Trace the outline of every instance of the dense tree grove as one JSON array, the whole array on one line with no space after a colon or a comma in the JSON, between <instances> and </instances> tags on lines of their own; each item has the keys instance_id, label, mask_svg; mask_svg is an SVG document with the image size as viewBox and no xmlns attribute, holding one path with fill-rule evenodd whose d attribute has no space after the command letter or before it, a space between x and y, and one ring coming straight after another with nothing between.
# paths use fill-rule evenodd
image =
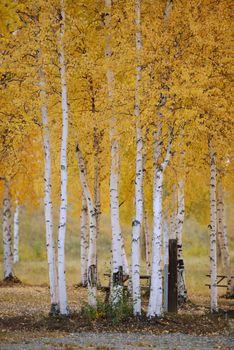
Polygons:
<instances>
[{"instance_id":1,"label":"dense tree grove","mask_svg":"<svg viewBox=\"0 0 234 350\"><path fill-rule=\"evenodd\" d=\"M111 218L112 249L110 302L117 308L123 297L123 279L130 276L134 316L141 314L140 272L141 268L140 240L144 240L147 272L152 276L147 317L163 316L162 252L163 238L168 229L170 238L178 238L178 296L181 303L188 300L184 270L182 235L185 214L192 206L200 192L210 193L206 208L211 218L205 217L210 234L211 311L217 311L217 266L216 245L219 245L228 282L227 295L234 295L234 288L228 246L225 212L225 193L230 193L233 199L234 161L234 124L231 105L232 62L230 57L232 0L130 0L76 0L37 0L3 0L0 4L0 126L1 137L0 150L0 190L3 208L4 278L13 278L13 250L11 246L11 217L15 208L15 232L20 205L41 203L44 197L45 221L45 234L52 313L70 314L66 290L64 245L66 237L67 209L71 202L81 213L81 283L88 288L88 303L95 308L97 304L96 293L98 277L96 244L101 213L108 212ZM132 226L132 255L127 259L120 218L120 211ZM58 233L53 221L53 211L60 206ZM150 241L149 224L152 220L152 242ZM14 260L18 259L17 248L14 248Z\"/></svg>"}]
</instances>

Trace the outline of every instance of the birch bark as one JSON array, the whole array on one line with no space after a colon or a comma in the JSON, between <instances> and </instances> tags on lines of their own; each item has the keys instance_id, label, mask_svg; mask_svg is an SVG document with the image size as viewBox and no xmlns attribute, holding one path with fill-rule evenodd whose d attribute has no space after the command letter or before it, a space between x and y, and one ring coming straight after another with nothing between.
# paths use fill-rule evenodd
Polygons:
<instances>
[{"instance_id":1,"label":"birch bark","mask_svg":"<svg viewBox=\"0 0 234 350\"><path fill-rule=\"evenodd\" d=\"M14 279L13 268L13 261L12 246L11 248L12 242L11 221L11 214L12 208L11 201L10 184L9 182L6 178L4 181L4 188L3 209L3 234L4 266L4 280L9 281L7 280L12 280Z\"/></svg>"},{"instance_id":2,"label":"birch bark","mask_svg":"<svg viewBox=\"0 0 234 350\"><path fill-rule=\"evenodd\" d=\"M162 304L163 300L162 289L162 275L161 266L162 256L161 252L162 246L162 195L163 175L165 170L168 165L170 159L171 153L172 142L173 138L172 129L170 131L169 140L166 155L164 161L158 166L158 161L161 154L162 141L161 140L162 124L160 120L157 133L154 133L154 177L153 200L153 225L152 248L152 262L151 283L149 303L148 307L147 316L151 318L155 316L161 316L163 312Z\"/></svg>"},{"instance_id":3,"label":"birch bark","mask_svg":"<svg viewBox=\"0 0 234 350\"><path fill-rule=\"evenodd\" d=\"M147 275L150 275L150 248L149 231L149 225L147 211L144 205L143 207L143 211L144 215L143 222L143 228L144 238L143 236L144 242L145 255L146 267L146 271Z\"/></svg>"},{"instance_id":4,"label":"birch bark","mask_svg":"<svg viewBox=\"0 0 234 350\"><path fill-rule=\"evenodd\" d=\"M114 75L110 63L110 59L112 54L111 43L111 33L110 35L111 20L112 0L105 0L106 13L105 20L105 25L107 32L106 37L105 58L108 66L106 76L107 74L108 98L109 108L111 112L110 138L111 148L111 158L110 181L110 208L111 214L112 236L112 261L111 302L115 305L121 301L123 292L122 284L123 282L123 267L126 261L124 263L123 242L119 218L119 142L117 136L117 122L114 107Z\"/></svg>"},{"instance_id":5,"label":"birch bark","mask_svg":"<svg viewBox=\"0 0 234 350\"><path fill-rule=\"evenodd\" d=\"M46 233L46 238L47 256L49 277L51 308L50 313L53 314L58 312L58 287L57 274L56 259L55 246L53 234L53 216L52 193L52 181L51 156L50 133L48 117L48 110L46 98L45 81L45 76L42 66L39 71L40 79L40 91L41 107L41 111L43 130L44 159L44 210Z\"/></svg>"},{"instance_id":6,"label":"birch bark","mask_svg":"<svg viewBox=\"0 0 234 350\"><path fill-rule=\"evenodd\" d=\"M19 206L17 201L16 200L16 205L15 209L13 222L14 224L14 238L13 255L13 262L16 263L19 261L19 214L20 206Z\"/></svg>"},{"instance_id":7,"label":"birch bark","mask_svg":"<svg viewBox=\"0 0 234 350\"><path fill-rule=\"evenodd\" d=\"M100 185L100 138L98 132L97 127L94 127L94 200L96 212L97 233L97 237L98 236L99 232L100 221L101 209L101 204ZM95 108L94 106L93 113L95 113Z\"/></svg>"},{"instance_id":8,"label":"birch bark","mask_svg":"<svg viewBox=\"0 0 234 350\"><path fill-rule=\"evenodd\" d=\"M187 292L185 284L185 270L184 268L183 249L182 232L183 228L185 211L184 196L184 187L185 183L183 179L180 179L178 185L178 204L177 223L176 227L177 247L177 260L178 268L177 266L178 274L177 280L178 282L178 303L181 304L187 301Z\"/></svg>"},{"instance_id":9,"label":"birch bark","mask_svg":"<svg viewBox=\"0 0 234 350\"><path fill-rule=\"evenodd\" d=\"M67 171L67 151L68 129L68 99L67 95L66 72L64 50L65 19L64 1L61 0L61 17L60 32L59 55L60 74L61 82L62 113L62 131L61 154L60 158L61 174L61 183L60 194L61 198L60 211L59 225L58 240L58 278L59 300L60 313L63 315L69 314L67 299L66 283L65 268L65 237L66 231L67 209L67 180L68 176Z\"/></svg>"},{"instance_id":10,"label":"birch bark","mask_svg":"<svg viewBox=\"0 0 234 350\"><path fill-rule=\"evenodd\" d=\"M120 230L121 236L120 235L121 251L121 259L123 267L123 274L126 276L130 275L129 274L128 260L127 259L126 251L125 249L123 236L121 231Z\"/></svg>"},{"instance_id":11,"label":"birch bark","mask_svg":"<svg viewBox=\"0 0 234 350\"><path fill-rule=\"evenodd\" d=\"M144 185L146 170L146 159L147 155L146 154L146 149L143 153L143 184L142 188L143 208L143 223L142 227L143 235L142 239L144 243L141 248L145 250L144 251L142 255L146 262L146 271L147 275L150 275L150 265L151 267L150 258L150 239L148 215L146 208L145 201L144 189ZM147 131L144 138L145 139L147 138L148 130Z\"/></svg>"},{"instance_id":12,"label":"birch bark","mask_svg":"<svg viewBox=\"0 0 234 350\"><path fill-rule=\"evenodd\" d=\"M167 312L168 310L168 282L169 264L169 226L166 217L164 218L163 227L163 234L164 252L164 311Z\"/></svg>"},{"instance_id":13,"label":"birch bark","mask_svg":"<svg viewBox=\"0 0 234 350\"><path fill-rule=\"evenodd\" d=\"M97 227L96 216L96 212L88 185L86 175L85 164L82 153L78 144L77 144L76 148L76 152L82 187L85 197L87 204L89 219L90 236L89 239L88 263L88 302L90 306L96 308L97 304L96 296L97 284L97 270L96 263L97 259L96 252Z\"/></svg>"},{"instance_id":14,"label":"birch bark","mask_svg":"<svg viewBox=\"0 0 234 350\"><path fill-rule=\"evenodd\" d=\"M163 312L162 303L162 281L161 262L162 258L161 254L162 242L162 196L163 174L170 160L173 137L173 130L170 128L169 140L164 161L158 166L158 162L161 155L162 143L162 118L163 116L160 110L166 104L167 98L166 94L161 93L158 108L159 109L157 116L159 119L157 127L157 132L154 133L154 161L153 168L154 174L153 197L153 224L152 247L152 260L151 283L149 303L147 312L147 316L151 318L155 316L161 316ZM171 11L173 2L171 0L167 0L164 12L164 20L167 20Z\"/></svg>"},{"instance_id":15,"label":"birch bark","mask_svg":"<svg viewBox=\"0 0 234 350\"><path fill-rule=\"evenodd\" d=\"M212 142L213 141L209 140L210 167L210 223L209 228L210 226L210 270L211 280L210 284L211 298L210 300L211 304L211 312L215 312L218 310L217 297L217 265L216 246L216 242L217 220L216 215L217 211L216 206L216 154L213 148Z\"/></svg>"},{"instance_id":16,"label":"birch bark","mask_svg":"<svg viewBox=\"0 0 234 350\"><path fill-rule=\"evenodd\" d=\"M87 273L88 263L88 246L89 248L88 241L88 211L86 198L84 194L84 192L82 192L82 204L80 220L80 260L81 266L81 285L85 287L86 287L88 282L87 277L88 277Z\"/></svg>"},{"instance_id":17,"label":"birch bark","mask_svg":"<svg viewBox=\"0 0 234 350\"><path fill-rule=\"evenodd\" d=\"M220 243L221 256L223 261L223 264L227 278L227 297L233 297L234 295L234 279L232 275L232 270L229 252L228 248L227 229L225 213L223 188L222 179L219 179L218 186L218 207L219 215L217 225L218 223L218 235Z\"/></svg>"},{"instance_id":18,"label":"birch bark","mask_svg":"<svg viewBox=\"0 0 234 350\"><path fill-rule=\"evenodd\" d=\"M141 302L140 279L140 236L143 214L143 145L141 125L140 114L140 93L139 89L140 87L141 75L140 54L142 45L141 38L140 24L141 16L141 0L136 0L135 7L136 39L136 57L137 63L136 72L135 95L135 102L134 111L136 127L136 166L135 189L135 217L132 223L132 289L133 307L133 311L134 315L141 315Z\"/></svg>"}]
</instances>

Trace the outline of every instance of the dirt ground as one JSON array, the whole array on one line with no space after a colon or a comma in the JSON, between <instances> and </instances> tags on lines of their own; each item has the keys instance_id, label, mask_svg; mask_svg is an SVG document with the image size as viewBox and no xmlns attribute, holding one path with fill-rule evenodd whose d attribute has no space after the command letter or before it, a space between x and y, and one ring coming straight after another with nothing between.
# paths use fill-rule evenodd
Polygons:
<instances>
[{"instance_id":1,"label":"dirt ground","mask_svg":"<svg viewBox=\"0 0 234 350\"><path fill-rule=\"evenodd\" d=\"M200 341L202 336L216 337L217 341L224 337L226 339L221 347L216 346L216 348L227 349L234 349L234 300L229 300L222 298L219 299L220 312L212 316L209 312L209 300L205 297L197 295L196 296L190 296L190 300L184 308L180 310L177 315L167 314L161 319L157 319L149 320L144 316L138 319L127 317L120 322L115 322L111 319L106 318L101 314L95 319L85 316L80 313L81 306L87 298L87 291L83 288L68 287L68 292L69 306L72 314L68 317L49 317L49 293L48 286L32 286L17 284L9 286L1 283L0 290L0 349L35 349L25 346L20 348L20 344L27 344L31 341L47 337L49 339L58 339L65 336L64 343L69 345L61 348L73 349L65 339L78 334L86 334L88 340L94 334L104 333L109 334L138 334L146 336L169 335L174 334L192 337L199 336ZM99 344L97 349L108 349L105 344ZM152 337L151 347L156 349L158 348L153 346L155 340ZM103 299L104 295L99 291L99 299ZM196 344L196 341L191 349L199 349ZM172 342L168 349L173 349L173 342L172 338ZM43 344L41 342L40 349L44 349ZM136 350L138 347L129 347ZM87 344L83 349L88 349ZM179 345L174 349L180 349ZM117 348L113 345L111 349ZM145 306L148 304L145 299ZM59 349L59 345L54 348ZM209 344L205 347L209 348ZM206 338L210 341L211 338ZM127 344L125 348L128 349Z\"/></svg>"}]
</instances>

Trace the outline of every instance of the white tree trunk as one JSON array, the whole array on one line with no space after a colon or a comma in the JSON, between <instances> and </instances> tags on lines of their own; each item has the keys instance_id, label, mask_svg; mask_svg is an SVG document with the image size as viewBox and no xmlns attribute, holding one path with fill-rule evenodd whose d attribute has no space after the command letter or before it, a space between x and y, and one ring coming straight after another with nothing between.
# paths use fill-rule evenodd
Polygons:
<instances>
[{"instance_id":1,"label":"white tree trunk","mask_svg":"<svg viewBox=\"0 0 234 350\"><path fill-rule=\"evenodd\" d=\"M144 231L143 229L144 235L144 243L145 253L146 267L146 271L147 275L150 275L150 247L149 230L149 225L147 212L145 206L143 208L144 217L143 224Z\"/></svg>"},{"instance_id":2,"label":"white tree trunk","mask_svg":"<svg viewBox=\"0 0 234 350\"><path fill-rule=\"evenodd\" d=\"M164 252L164 311L167 312L168 310L168 281L169 263L169 226L166 217L165 217L163 225L163 234Z\"/></svg>"},{"instance_id":3,"label":"white tree trunk","mask_svg":"<svg viewBox=\"0 0 234 350\"><path fill-rule=\"evenodd\" d=\"M167 0L166 5L164 12L164 19L166 20L169 16L170 13L172 9L173 4L173 0Z\"/></svg>"},{"instance_id":4,"label":"white tree trunk","mask_svg":"<svg viewBox=\"0 0 234 350\"><path fill-rule=\"evenodd\" d=\"M142 254L143 259L145 259L146 263L146 271L147 275L150 275L150 269L151 265L150 258L150 232L149 227L148 214L146 208L145 201L144 186L144 182L146 171L146 149L145 152L143 154L143 184L142 188L143 208L143 221L142 230L143 234L142 241L144 242L142 246L143 251Z\"/></svg>"},{"instance_id":5,"label":"white tree trunk","mask_svg":"<svg viewBox=\"0 0 234 350\"><path fill-rule=\"evenodd\" d=\"M60 195L61 197L59 225L58 240L58 278L59 296L59 300L60 314L65 315L69 314L67 299L66 283L65 266L65 237L66 231L67 209L67 180L68 175L67 168L67 152L68 130L68 101L67 94L66 73L64 51L65 16L64 5L63 0L61 0L61 17L60 32L59 55L61 85L62 111L62 131L61 154L60 160L61 172L61 182Z\"/></svg>"},{"instance_id":6,"label":"white tree trunk","mask_svg":"<svg viewBox=\"0 0 234 350\"><path fill-rule=\"evenodd\" d=\"M9 280L10 280L14 278L13 271L13 264L12 243L11 221L11 213L12 209L11 200L10 186L9 181L5 179L4 182L4 188L3 209L3 240L4 262L4 279Z\"/></svg>"},{"instance_id":7,"label":"white tree trunk","mask_svg":"<svg viewBox=\"0 0 234 350\"><path fill-rule=\"evenodd\" d=\"M88 302L90 306L96 308L97 304L96 296L97 284L97 269L96 264L97 260L96 251L97 227L96 218L96 212L88 185L86 176L85 163L80 149L78 143L76 147L76 152L82 187L86 200L88 209L89 221L90 234L89 239L88 264Z\"/></svg>"},{"instance_id":8,"label":"white tree trunk","mask_svg":"<svg viewBox=\"0 0 234 350\"><path fill-rule=\"evenodd\" d=\"M220 243L221 255L223 262L223 264L227 278L227 297L234 296L234 279L232 275L232 270L229 252L228 247L227 230L225 213L223 189L222 180L220 179L218 183L218 209L219 213L218 222L218 235L220 238Z\"/></svg>"},{"instance_id":9,"label":"white tree trunk","mask_svg":"<svg viewBox=\"0 0 234 350\"><path fill-rule=\"evenodd\" d=\"M14 215L14 221L13 219L14 225L14 238L13 255L13 262L16 263L19 261L19 214L20 206L19 206L17 201L16 200L16 205Z\"/></svg>"},{"instance_id":10,"label":"white tree trunk","mask_svg":"<svg viewBox=\"0 0 234 350\"><path fill-rule=\"evenodd\" d=\"M97 238L99 235L100 227L101 207L101 193L100 188L101 184L100 179L100 151L101 153L100 144L100 134L98 131L97 127L95 125L94 130L94 204L96 212L96 218L97 234ZM94 114L95 112L95 102L94 98L92 99L93 103L93 107L92 110ZM98 277L98 267L97 270L97 284L100 284ZM97 260L97 264L98 266L98 262Z\"/></svg>"},{"instance_id":11,"label":"white tree trunk","mask_svg":"<svg viewBox=\"0 0 234 350\"><path fill-rule=\"evenodd\" d=\"M221 209L222 207L219 202L219 184L218 187L218 195L217 212L217 227L216 238L216 242L217 248L216 246L217 252L217 264L221 261L223 269L224 268L224 262L223 257L221 252L222 238L222 231L221 227L222 223L222 218Z\"/></svg>"},{"instance_id":12,"label":"white tree trunk","mask_svg":"<svg viewBox=\"0 0 234 350\"><path fill-rule=\"evenodd\" d=\"M148 317L161 316L162 314L162 282L161 259L161 253L162 241L161 236L162 214L162 193L163 175L162 171L155 170L154 175L154 179L153 202L153 224L152 247L152 264L151 281L150 296L148 310Z\"/></svg>"},{"instance_id":13,"label":"white tree trunk","mask_svg":"<svg viewBox=\"0 0 234 350\"><path fill-rule=\"evenodd\" d=\"M162 258L161 254L162 242L162 196L163 174L170 160L173 137L173 131L170 127L170 132L166 155L162 164L158 164L161 155L162 143L162 115L160 112L161 107L165 106L167 96L162 93L159 102L159 109L157 116L159 119L157 127L157 132L154 133L154 163L153 167L154 171L153 198L153 225L152 248L152 260L151 283L149 303L147 312L147 316L151 318L155 316L161 316L163 312L162 303L162 281L161 262ZM164 20L167 20L168 17L172 8L172 0L167 0L166 6L164 12Z\"/></svg>"},{"instance_id":14,"label":"white tree trunk","mask_svg":"<svg viewBox=\"0 0 234 350\"><path fill-rule=\"evenodd\" d=\"M154 133L155 137L154 142L155 142L154 153L154 177L153 200L153 225L152 248L152 262L151 283L149 303L148 307L147 316L151 318L155 316L161 316L163 313L163 309L162 304L163 300L162 289L162 275L161 266L162 256L161 252L162 248L162 195L163 175L165 170L168 165L170 159L173 136L172 135L172 130L170 130L169 141L165 158L163 162L159 165L157 164L161 153L162 142L161 141L161 130L162 126L160 122L157 133L158 134Z\"/></svg>"},{"instance_id":15,"label":"white tree trunk","mask_svg":"<svg viewBox=\"0 0 234 350\"><path fill-rule=\"evenodd\" d=\"M43 68L41 67L39 72L40 78L40 91L41 107L41 111L43 130L44 159L44 213L45 217L46 237L47 256L49 277L50 292L51 304L51 311L52 315L58 311L58 287L57 272L56 259L55 246L53 234L53 216L52 193L52 183L51 154L50 137L50 133L48 117L48 110L46 97L45 84L45 78Z\"/></svg>"},{"instance_id":16,"label":"white tree trunk","mask_svg":"<svg viewBox=\"0 0 234 350\"><path fill-rule=\"evenodd\" d=\"M117 304L121 301L122 297L123 287L122 289L123 271L123 265L122 242L122 237L119 219L119 195L118 197L119 189L119 151L115 148L119 148L119 144L116 140L112 140L111 149L111 164L110 187L110 197L111 213L112 235L112 280L111 301L113 304Z\"/></svg>"},{"instance_id":17,"label":"white tree trunk","mask_svg":"<svg viewBox=\"0 0 234 350\"><path fill-rule=\"evenodd\" d=\"M121 231L121 238L120 236L121 246L121 256L123 268L123 274L126 276L130 275L129 274L129 270L127 257L125 248L124 243L124 241L123 236Z\"/></svg>"},{"instance_id":18,"label":"white tree trunk","mask_svg":"<svg viewBox=\"0 0 234 350\"><path fill-rule=\"evenodd\" d=\"M211 283L210 281L211 286L210 291L211 289L211 312L215 312L218 310L217 297L217 267L216 244L216 240L217 220L216 216L217 212L216 205L216 154L213 148L212 142L213 141L209 140L210 165L210 267Z\"/></svg>"},{"instance_id":19,"label":"white tree trunk","mask_svg":"<svg viewBox=\"0 0 234 350\"><path fill-rule=\"evenodd\" d=\"M117 123L114 108L114 75L110 65L110 59L112 54L111 45L111 33L110 35L111 20L112 0L105 0L106 13L105 22L106 32L107 30L106 37L105 58L108 66L107 71L108 99L109 108L111 112L110 140L111 146L111 158L110 181L110 203L111 215L112 237L112 265L111 298L111 302L116 305L121 301L123 289L122 287L123 271L123 267L126 262L123 252L123 241L121 231L119 216L119 142L117 136L117 129L116 131Z\"/></svg>"},{"instance_id":20,"label":"white tree trunk","mask_svg":"<svg viewBox=\"0 0 234 350\"><path fill-rule=\"evenodd\" d=\"M87 205L86 198L83 191L82 196L82 204L80 220L80 250L81 270L81 282L82 286L86 287L88 282L87 277L88 277L87 273L88 265L88 247L89 249L88 240L88 210Z\"/></svg>"},{"instance_id":21,"label":"white tree trunk","mask_svg":"<svg viewBox=\"0 0 234 350\"><path fill-rule=\"evenodd\" d=\"M184 194L184 186L185 184L183 179L180 179L178 185L178 202L177 223L176 227L177 247L177 253L178 275L177 279L178 289L178 300L179 304L186 302L187 298L187 292L185 284L185 271L184 266L183 251L182 232L183 228L185 211Z\"/></svg>"},{"instance_id":22,"label":"white tree trunk","mask_svg":"<svg viewBox=\"0 0 234 350\"><path fill-rule=\"evenodd\" d=\"M135 95L135 100L134 111L136 126L136 167L135 190L135 211L136 209L135 217L132 223L132 289L133 307L133 311L134 315L141 315L141 302L140 279L140 235L143 216L143 146L142 133L140 119L140 95L139 90L140 86L141 76L140 53L142 45L141 38L140 26L141 10L141 0L136 0L135 6L136 38L136 49L137 63L136 72Z\"/></svg>"},{"instance_id":23,"label":"white tree trunk","mask_svg":"<svg viewBox=\"0 0 234 350\"><path fill-rule=\"evenodd\" d=\"M97 232L97 237L99 233L100 220L101 210L101 202L100 183L100 139L98 133L97 127L95 127L94 130L94 200L96 212ZM94 112L95 114L95 110L94 108Z\"/></svg>"}]
</instances>

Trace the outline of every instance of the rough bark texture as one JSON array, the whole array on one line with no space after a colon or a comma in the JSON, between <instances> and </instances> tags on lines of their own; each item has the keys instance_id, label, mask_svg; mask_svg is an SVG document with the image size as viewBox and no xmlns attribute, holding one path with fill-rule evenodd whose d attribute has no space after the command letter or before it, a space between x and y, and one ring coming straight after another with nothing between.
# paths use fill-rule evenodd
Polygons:
<instances>
[{"instance_id":1,"label":"rough bark texture","mask_svg":"<svg viewBox=\"0 0 234 350\"><path fill-rule=\"evenodd\" d=\"M142 188L143 208L143 218L142 233L142 237L141 242L142 240L142 246L141 253L142 259L144 259L146 263L146 272L149 276L150 274L151 265L150 256L150 233L149 226L148 215L146 207L144 191L144 183L146 171L146 161L147 157L146 150L143 150L143 184ZM144 139L148 138L147 137L148 131L147 129Z\"/></svg>"},{"instance_id":2,"label":"rough bark texture","mask_svg":"<svg viewBox=\"0 0 234 350\"><path fill-rule=\"evenodd\" d=\"M101 151L100 144L101 139L100 138L101 134L98 131L97 127L94 127L94 204L96 212L96 216L97 234L97 238L99 235L100 227L101 207L101 189L100 170L100 155ZM94 114L95 112L95 108L94 97L93 100L93 106L92 110ZM98 271L97 274L97 281L99 281L98 276ZM100 281L96 283L100 284Z\"/></svg>"},{"instance_id":3,"label":"rough bark texture","mask_svg":"<svg viewBox=\"0 0 234 350\"><path fill-rule=\"evenodd\" d=\"M210 271L211 279L210 283L211 287L210 289L211 293L210 303L211 301L211 312L215 312L218 310L217 299L217 267L216 244L216 240L217 220L216 216L217 212L216 205L216 155L213 148L212 142L213 141L209 140L210 165L210 226L209 224L210 230Z\"/></svg>"},{"instance_id":4,"label":"rough bark texture","mask_svg":"<svg viewBox=\"0 0 234 350\"><path fill-rule=\"evenodd\" d=\"M82 196L82 204L80 220L80 253L81 273L81 282L82 286L86 287L88 282L87 278L88 278L87 274L88 262L88 213L86 198L83 191Z\"/></svg>"},{"instance_id":5,"label":"rough bark texture","mask_svg":"<svg viewBox=\"0 0 234 350\"><path fill-rule=\"evenodd\" d=\"M55 246L53 234L53 217L52 194L52 181L51 154L50 137L50 133L48 117L48 110L46 97L45 84L45 78L44 74L43 67L41 67L39 72L40 78L40 89L41 107L41 111L43 130L44 161L44 214L45 218L46 238L47 255L49 278L50 291L51 305L51 313L58 312L58 289L57 272L56 259Z\"/></svg>"},{"instance_id":6,"label":"rough bark texture","mask_svg":"<svg viewBox=\"0 0 234 350\"><path fill-rule=\"evenodd\" d=\"M67 151L68 129L68 99L67 94L66 73L64 51L65 18L64 4L64 0L61 0L61 17L60 32L59 55L61 85L62 113L62 131L61 154L60 162L61 170L61 181L60 198L61 202L60 207L59 230L58 235L58 276L59 296L59 300L60 314L67 315L69 312L67 300L66 282L65 267L65 250L64 252L65 244L66 227L67 215L67 182L68 178L67 165Z\"/></svg>"},{"instance_id":7,"label":"rough bark texture","mask_svg":"<svg viewBox=\"0 0 234 350\"><path fill-rule=\"evenodd\" d=\"M162 244L162 195L163 175L165 170L168 165L170 158L171 154L172 140L173 140L172 133L172 129L170 132L166 155L164 160L159 166L158 164L159 158L161 154L161 146L162 148L161 136L162 126L160 121L159 123L158 130L155 134L154 143L154 177L153 200L153 225L152 248L152 262L151 283L149 303L148 307L147 316L151 318L155 316L161 316L163 312L162 301L163 303L162 292L162 277L161 264L162 256L161 252Z\"/></svg>"},{"instance_id":8,"label":"rough bark texture","mask_svg":"<svg viewBox=\"0 0 234 350\"><path fill-rule=\"evenodd\" d=\"M217 208L219 213L218 218L218 223L217 221L218 227L218 238L219 236L221 255L222 259L225 272L225 273L227 277L227 297L234 297L234 279L232 275L232 270L229 252L228 248L227 229L225 213L224 200L224 195L223 190L222 179L220 179L218 183L218 208Z\"/></svg>"},{"instance_id":9,"label":"rough bark texture","mask_svg":"<svg viewBox=\"0 0 234 350\"><path fill-rule=\"evenodd\" d=\"M142 248L144 251L143 255L142 256L144 257L146 264L146 272L149 276L150 274L150 265L151 267L150 258L150 242L149 229L149 225L147 212L145 206L143 206L143 214L144 212L143 221L143 233L142 242L143 240Z\"/></svg>"},{"instance_id":10,"label":"rough bark texture","mask_svg":"<svg viewBox=\"0 0 234 350\"><path fill-rule=\"evenodd\" d=\"M14 227L14 238L13 255L13 262L16 263L19 261L19 213L20 207L17 202L16 205L14 215L14 221L13 219Z\"/></svg>"},{"instance_id":11,"label":"rough bark texture","mask_svg":"<svg viewBox=\"0 0 234 350\"><path fill-rule=\"evenodd\" d=\"M162 303L162 288L161 255L162 239L161 235L162 217L162 196L163 174L169 162L171 154L172 138L173 140L172 128L170 131L169 141L165 159L159 166L158 162L161 155L162 143L162 118L163 116L160 110L166 104L167 96L163 93L161 93L159 102L157 116L159 120L157 127L157 130L154 134L154 172L153 205L153 225L152 248L152 263L151 282L150 295L147 315L148 317L161 316L163 312ZM164 20L167 20L172 8L172 1L168 0L164 12ZM162 85L165 89L167 77L166 76Z\"/></svg>"},{"instance_id":12,"label":"rough bark texture","mask_svg":"<svg viewBox=\"0 0 234 350\"><path fill-rule=\"evenodd\" d=\"M152 266L151 281L150 296L148 310L148 317L161 316L162 314L162 282L161 259L161 250L162 242L161 238L162 210L162 195L163 173L160 171L155 171L154 178L153 206L153 225L152 248Z\"/></svg>"},{"instance_id":13,"label":"rough bark texture","mask_svg":"<svg viewBox=\"0 0 234 350\"><path fill-rule=\"evenodd\" d=\"M97 286L97 267L96 262L97 264L96 246L97 232L96 213L95 206L94 208L92 197L88 185L86 174L85 164L84 159L82 153L78 144L77 143L76 152L82 187L85 197L87 204L89 219L89 227L90 231L89 240L88 263L88 273L87 271L88 279L88 302L90 306L96 308L97 304L96 296Z\"/></svg>"},{"instance_id":14,"label":"rough bark texture","mask_svg":"<svg viewBox=\"0 0 234 350\"><path fill-rule=\"evenodd\" d=\"M176 227L177 249L177 261L178 267L177 265L178 273L177 279L178 287L178 301L179 305L184 303L187 299L187 292L185 284L185 270L184 268L183 249L182 232L183 228L185 211L184 196L184 181L185 180L181 179L178 184L178 202L177 223Z\"/></svg>"},{"instance_id":15,"label":"rough bark texture","mask_svg":"<svg viewBox=\"0 0 234 350\"><path fill-rule=\"evenodd\" d=\"M11 200L10 185L9 181L5 178L4 184L4 188L3 209L3 237L4 269L4 279L6 280L10 280L14 278L13 269L13 264L12 243L11 221L11 213L12 209Z\"/></svg>"},{"instance_id":16,"label":"rough bark texture","mask_svg":"<svg viewBox=\"0 0 234 350\"><path fill-rule=\"evenodd\" d=\"M163 227L163 233L164 251L164 311L167 312L168 310L168 284L169 260L169 230L168 223L165 218L164 220Z\"/></svg>"},{"instance_id":17,"label":"rough bark texture","mask_svg":"<svg viewBox=\"0 0 234 350\"><path fill-rule=\"evenodd\" d=\"M108 103L111 116L110 134L111 152L110 186L110 203L111 215L112 237L112 269L111 292L111 299L112 303L117 304L122 298L122 275L118 272L123 270L124 262L124 257L122 251L123 244L122 243L122 237L119 216L119 143L117 135L116 126L117 122L114 107L114 75L110 63L110 59L112 54L111 43L111 36L110 32L111 20L112 0L105 0L106 14L105 18L106 36L105 58L107 65L107 72L108 98Z\"/></svg>"},{"instance_id":18,"label":"rough bark texture","mask_svg":"<svg viewBox=\"0 0 234 350\"><path fill-rule=\"evenodd\" d=\"M136 51L137 63L136 72L135 95L135 100L134 111L136 127L136 166L135 189L135 217L132 223L132 289L133 307L133 311L134 315L141 315L141 302L140 279L140 237L143 215L143 145L141 125L140 118L140 94L139 90L140 86L141 76L140 53L142 45L141 40L140 22L141 14L141 0L136 0L135 6L136 38Z\"/></svg>"},{"instance_id":19,"label":"rough bark texture","mask_svg":"<svg viewBox=\"0 0 234 350\"><path fill-rule=\"evenodd\" d=\"M100 180L100 155L101 151L100 146L100 136L98 132L97 127L95 127L94 130L94 200L96 211L97 232L97 237L99 234L100 219L101 211L101 201ZM93 109L93 113L95 113L95 106Z\"/></svg>"}]
</instances>

